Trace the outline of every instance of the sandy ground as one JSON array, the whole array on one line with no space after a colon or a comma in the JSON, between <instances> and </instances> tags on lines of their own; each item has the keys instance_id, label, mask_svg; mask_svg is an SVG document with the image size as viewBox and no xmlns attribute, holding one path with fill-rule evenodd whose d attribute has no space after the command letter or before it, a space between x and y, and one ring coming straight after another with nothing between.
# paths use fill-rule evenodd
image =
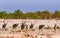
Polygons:
<instances>
[{"instance_id":1,"label":"sandy ground","mask_svg":"<svg viewBox=\"0 0 60 38\"><path fill-rule=\"evenodd\" d=\"M54 27L55 24L57 24L57 26L60 26L60 20L53 20L55 19L51 20L28 20L16 19L7 19L9 20L0 19L0 38L60 38L60 29L55 30L53 29L47 29L49 30L46 29L38 30L38 27L39 25L44 24L45 26L49 25L47 26ZM19 25L17 28L18 29L20 29L20 25L21 25L22 21L26 21L26 25L27 23L28 27L31 23L31 21L34 25L34 27L36 30L32 31L31 30L18 32L14 31L12 31L12 26L13 24L18 23ZM6 29L7 28L9 29L7 31L3 30L2 31L2 26L4 23L4 21L7 25ZM11 29L11 30L10 31L10 29ZM37 28L37 29L36 29L36 28Z\"/></svg>"},{"instance_id":2,"label":"sandy ground","mask_svg":"<svg viewBox=\"0 0 60 38\"><path fill-rule=\"evenodd\" d=\"M55 30L51 29L49 30L43 29L45 30L37 30L33 31L21 32L23 31L19 32L15 32L3 31L1 32L0 30L0 38L60 38L60 31L59 30Z\"/></svg>"}]
</instances>

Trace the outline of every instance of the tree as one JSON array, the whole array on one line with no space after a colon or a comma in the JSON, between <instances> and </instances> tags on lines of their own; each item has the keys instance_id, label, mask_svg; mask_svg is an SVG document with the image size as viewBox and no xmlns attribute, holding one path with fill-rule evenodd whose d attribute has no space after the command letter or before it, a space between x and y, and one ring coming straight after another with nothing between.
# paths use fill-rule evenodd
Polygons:
<instances>
[{"instance_id":1,"label":"tree","mask_svg":"<svg viewBox=\"0 0 60 38\"><path fill-rule=\"evenodd\" d=\"M23 13L21 13L23 12L19 10L15 10L12 14L12 15L14 19L18 19L22 18Z\"/></svg>"},{"instance_id":2,"label":"tree","mask_svg":"<svg viewBox=\"0 0 60 38\"><path fill-rule=\"evenodd\" d=\"M0 18L6 19L8 16L7 17L7 12L6 11L2 11L1 13L0 11Z\"/></svg>"},{"instance_id":3,"label":"tree","mask_svg":"<svg viewBox=\"0 0 60 38\"><path fill-rule=\"evenodd\" d=\"M50 19L51 18L51 14L47 9L46 11L42 11L42 19Z\"/></svg>"},{"instance_id":4,"label":"tree","mask_svg":"<svg viewBox=\"0 0 60 38\"><path fill-rule=\"evenodd\" d=\"M23 13L22 11L18 9L19 10L15 10L15 11L11 13L7 13L6 11L1 11L0 14L0 18L5 19L57 19L55 18L60 19L60 11L57 10L53 13L52 13L47 10L40 12L41 11L29 12Z\"/></svg>"},{"instance_id":5,"label":"tree","mask_svg":"<svg viewBox=\"0 0 60 38\"><path fill-rule=\"evenodd\" d=\"M35 16L35 19L41 19L43 17L41 15L43 14L39 11L35 11L37 12L34 12Z\"/></svg>"},{"instance_id":6,"label":"tree","mask_svg":"<svg viewBox=\"0 0 60 38\"><path fill-rule=\"evenodd\" d=\"M56 10L53 15L53 19L54 18L60 19L60 11L58 11Z\"/></svg>"},{"instance_id":7,"label":"tree","mask_svg":"<svg viewBox=\"0 0 60 38\"><path fill-rule=\"evenodd\" d=\"M32 12L26 12L26 18L29 19L36 19L36 17L34 13Z\"/></svg>"},{"instance_id":8,"label":"tree","mask_svg":"<svg viewBox=\"0 0 60 38\"><path fill-rule=\"evenodd\" d=\"M8 13L8 15L7 19L13 19L14 17L14 15L13 17L14 13Z\"/></svg>"}]
</instances>

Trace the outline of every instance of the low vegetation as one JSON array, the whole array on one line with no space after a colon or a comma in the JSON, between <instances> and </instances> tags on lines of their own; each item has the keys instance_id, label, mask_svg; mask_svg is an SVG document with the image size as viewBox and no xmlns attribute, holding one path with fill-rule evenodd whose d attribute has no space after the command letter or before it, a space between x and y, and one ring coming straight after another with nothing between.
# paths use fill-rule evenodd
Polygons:
<instances>
[{"instance_id":1,"label":"low vegetation","mask_svg":"<svg viewBox=\"0 0 60 38\"><path fill-rule=\"evenodd\" d=\"M56 9L56 11L52 13L47 10L45 11L41 11L29 12L23 13L23 12L19 10L15 10L15 11L11 13L7 13L6 11L1 11L0 14L0 18L3 19L60 19L60 11L57 11Z\"/></svg>"}]
</instances>

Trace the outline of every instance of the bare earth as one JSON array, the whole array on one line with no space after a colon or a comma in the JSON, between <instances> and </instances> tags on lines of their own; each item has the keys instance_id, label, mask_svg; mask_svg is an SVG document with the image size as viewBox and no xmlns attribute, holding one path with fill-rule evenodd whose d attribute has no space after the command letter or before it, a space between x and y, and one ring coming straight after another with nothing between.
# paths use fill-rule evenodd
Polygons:
<instances>
[{"instance_id":1,"label":"bare earth","mask_svg":"<svg viewBox=\"0 0 60 38\"><path fill-rule=\"evenodd\" d=\"M0 32L0 38L60 38L60 31L58 30L49 29L51 30L42 29L44 30L38 30L32 31L22 32L24 31L18 32L14 32L4 31Z\"/></svg>"},{"instance_id":2,"label":"bare earth","mask_svg":"<svg viewBox=\"0 0 60 38\"><path fill-rule=\"evenodd\" d=\"M50 27L54 27L55 24L57 24L57 26L60 26L60 20L53 20L55 19L51 20L26 20L16 19L18 20L14 19L7 19L9 20L0 19L0 38L60 38L60 29L53 30L55 29L51 28L53 29L44 29L38 30L38 28L37 27L42 24L46 25L45 26L45 27L50 26ZM27 29L29 30L24 30L22 31L20 27L20 26L22 22L22 21L26 21L26 24L29 26L31 23L31 21L34 25L34 29L36 30L31 31L33 30ZM13 28L12 30L12 25L16 23L20 24L19 25L16 29L18 29L18 32L17 30L13 31L12 32ZM3 22L4 20L7 25L7 28L6 26L7 30L2 29L2 25L5 23ZM28 28L29 28L30 27L28 27ZM19 31L19 29L20 29L20 30Z\"/></svg>"}]
</instances>

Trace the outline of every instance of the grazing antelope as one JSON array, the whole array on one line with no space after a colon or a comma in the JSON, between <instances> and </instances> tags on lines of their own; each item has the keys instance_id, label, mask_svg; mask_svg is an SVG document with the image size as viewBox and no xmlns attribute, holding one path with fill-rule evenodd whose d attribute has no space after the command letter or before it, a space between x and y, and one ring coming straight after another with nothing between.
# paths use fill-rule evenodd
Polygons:
<instances>
[{"instance_id":1,"label":"grazing antelope","mask_svg":"<svg viewBox=\"0 0 60 38\"><path fill-rule=\"evenodd\" d=\"M19 25L17 24L13 24L13 29L17 27Z\"/></svg>"},{"instance_id":2,"label":"grazing antelope","mask_svg":"<svg viewBox=\"0 0 60 38\"><path fill-rule=\"evenodd\" d=\"M22 31L25 27L25 22L23 23L22 21L21 29Z\"/></svg>"},{"instance_id":3,"label":"grazing antelope","mask_svg":"<svg viewBox=\"0 0 60 38\"><path fill-rule=\"evenodd\" d=\"M55 23L54 30L56 30L56 25Z\"/></svg>"},{"instance_id":4,"label":"grazing antelope","mask_svg":"<svg viewBox=\"0 0 60 38\"><path fill-rule=\"evenodd\" d=\"M35 25L31 24L29 28L32 29L33 29L33 26Z\"/></svg>"},{"instance_id":5,"label":"grazing antelope","mask_svg":"<svg viewBox=\"0 0 60 38\"><path fill-rule=\"evenodd\" d=\"M2 27L6 32L8 30L7 25L9 22L8 20L7 22L5 18L3 21L4 25L3 23Z\"/></svg>"},{"instance_id":6,"label":"grazing antelope","mask_svg":"<svg viewBox=\"0 0 60 38\"><path fill-rule=\"evenodd\" d=\"M43 28L45 26L43 25L39 25L39 30Z\"/></svg>"}]
</instances>

